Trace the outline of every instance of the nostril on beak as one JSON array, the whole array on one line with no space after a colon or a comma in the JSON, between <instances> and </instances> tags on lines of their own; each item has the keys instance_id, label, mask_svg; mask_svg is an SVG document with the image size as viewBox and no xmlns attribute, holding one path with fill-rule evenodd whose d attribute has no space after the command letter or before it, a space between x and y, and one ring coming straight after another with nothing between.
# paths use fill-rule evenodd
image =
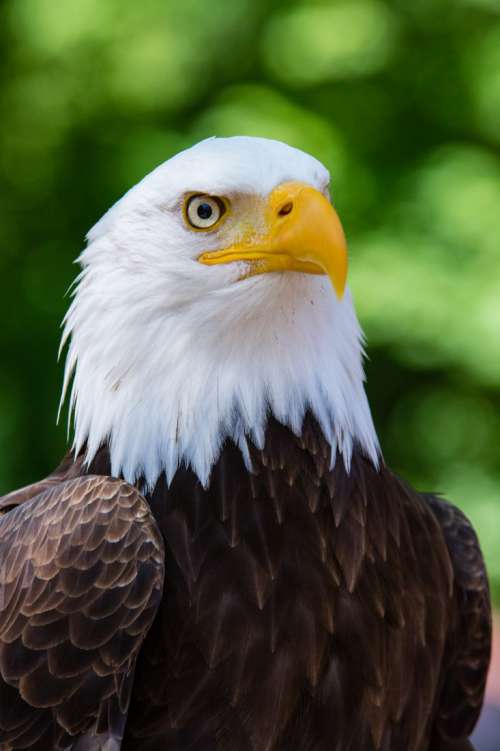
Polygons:
<instances>
[{"instance_id":1,"label":"nostril on beak","mask_svg":"<svg viewBox=\"0 0 500 751\"><path fill-rule=\"evenodd\" d=\"M285 216L291 213L293 209L293 203L292 201L288 201L279 209L278 214L280 216Z\"/></svg>"}]
</instances>

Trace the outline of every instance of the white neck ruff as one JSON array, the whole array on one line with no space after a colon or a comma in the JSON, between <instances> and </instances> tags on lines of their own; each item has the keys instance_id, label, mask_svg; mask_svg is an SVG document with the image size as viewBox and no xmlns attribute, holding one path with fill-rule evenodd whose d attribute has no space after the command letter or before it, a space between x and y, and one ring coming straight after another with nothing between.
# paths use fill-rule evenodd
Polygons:
<instances>
[{"instance_id":1,"label":"white neck ruff","mask_svg":"<svg viewBox=\"0 0 500 751\"><path fill-rule=\"evenodd\" d=\"M167 303L159 299L164 292L150 280L147 298L129 292L109 297L109 274L100 274L99 263L88 264L84 261L107 256L93 252L94 243L82 254L83 269L65 324L64 343L69 340L63 397L73 379L70 408L74 418L74 450L79 453L85 445L87 462L91 461L102 444L109 444L113 476L122 476L132 484L142 477L151 489L163 471L169 484L180 465L190 466L205 486L225 440L233 439L251 469L247 440L262 448L269 413L299 435L307 409L314 415L331 447L332 466L338 450L349 470L354 444L377 466L380 450L364 388L362 336L348 289L341 301L333 294L328 278L296 274L268 274L202 293L197 299L182 303L181 291ZM114 276L119 289L119 268Z\"/></svg>"}]
</instances>

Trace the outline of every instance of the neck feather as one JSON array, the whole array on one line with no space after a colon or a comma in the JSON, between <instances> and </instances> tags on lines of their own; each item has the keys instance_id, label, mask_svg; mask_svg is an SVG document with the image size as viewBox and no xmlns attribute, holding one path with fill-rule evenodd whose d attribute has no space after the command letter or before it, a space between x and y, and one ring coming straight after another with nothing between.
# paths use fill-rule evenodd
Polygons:
<instances>
[{"instance_id":1,"label":"neck feather","mask_svg":"<svg viewBox=\"0 0 500 751\"><path fill-rule=\"evenodd\" d=\"M72 379L71 408L74 419L74 451L85 451L89 463L101 446L108 443L113 474L133 483L142 476L150 489L164 471L169 484L180 465L190 466L204 485L208 484L211 470L227 438L238 445L250 470L251 464L248 441L262 448L266 425L270 415L299 435L308 410L316 418L331 448L332 466L338 452L348 471L355 445L378 467L379 446L364 388L362 336L348 290L341 301L335 299L327 279L296 274L258 276L184 304L145 306L143 298L135 304L130 298L113 301L88 268L83 274L65 322L64 341L70 339L63 397Z\"/></svg>"}]
</instances>

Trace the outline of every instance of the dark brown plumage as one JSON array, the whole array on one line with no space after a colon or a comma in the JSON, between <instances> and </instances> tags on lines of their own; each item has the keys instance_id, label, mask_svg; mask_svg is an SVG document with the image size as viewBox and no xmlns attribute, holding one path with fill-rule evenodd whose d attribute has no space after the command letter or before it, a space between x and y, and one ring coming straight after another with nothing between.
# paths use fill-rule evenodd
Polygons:
<instances>
[{"instance_id":1,"label":"dark brown plumage","mask_svg":"<svg viewBox=\"0 0 500 751\"><path fill-rule=\"evenodd\" d=\"M161 600L163 573L163 544L147 504L137 491L120 480L91 476L67 480L62 472L46 482L6 498L6 512L0 522L0 746L4 749L68 749L76 736L90 732L97 737L92 748L105 748L105 741L122 736L132 687L136 658Z\"/></svg>"},{"instance_id":2,"label":"dark brown plumage","mask_svg":"<svg viewBox=\"0 0 500 751\"><path fill-rule=\"evenodd\" d=\"M188 469L179 470L169 488L162 478L146 500L122 481L109 479L109 453L103 447L89 469L69 458L50 479L3 499L5 515L0 524L0 642L0 749L65 748L70 740L68 733L87 733L87 739L73 748L104 748L90 737L94 729L119 739L128 696L132 695L122 749L138 751L465 751L481 707L489 658L491 621L487 579L477 539L468 521L456 508L433 496L419 495L384 467L378 471L356 451L349 474L338 457L334 470L329 470L329 449L317 425L308 416L300 439L275 421L269 421L264 451L252 450L254 473L247 472L238 449L227 442L205 490ZM158 528L165 543L165 591L160 603L163 557Z\"/></svg>"}]
</instances>

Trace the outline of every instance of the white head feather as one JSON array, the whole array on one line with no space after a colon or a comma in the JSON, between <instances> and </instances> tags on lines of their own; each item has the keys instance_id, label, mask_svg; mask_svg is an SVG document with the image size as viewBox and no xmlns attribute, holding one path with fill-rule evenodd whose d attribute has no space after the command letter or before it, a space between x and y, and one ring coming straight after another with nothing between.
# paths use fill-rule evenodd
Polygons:
<instances>
[{"instance_id":1,"label":"white head feather","mask_svg":"<svg viewBox=\"0 0 500 751\"><path fill-rule=\"evenodd\" d=\"M206 140L159 166L124 196L90 231L87 246L79 258L82 269L65 322L63 344L69 340L63 398L72 379L71 407L75 424L74 450L78 452L85 446L89 463L102 443L109 443L113 474L134 483L141 476L151 488L164 470L169 483L181 463L191 467L205 485L225 439L231 438L241 449L249 465L247 438L261 448L269 413L299 434L306 410L313 412L332 447L332 464L338 449L349 468L354 443L377 465L379 447L364 389L362 337L348 289L339 301L327 277L292 273L270 273L241 280L240 264L206 266L196 261L201 252L227 246L241 231L249 216L256 222L267 195L285 181L301 181L326 192L330 174L315 158L281 143L264 139L238 137ZM193 192L226 196L234 208L221 230L208 233L191 231L181 212L185 195Z\"/></svg>"}]
</instances>

